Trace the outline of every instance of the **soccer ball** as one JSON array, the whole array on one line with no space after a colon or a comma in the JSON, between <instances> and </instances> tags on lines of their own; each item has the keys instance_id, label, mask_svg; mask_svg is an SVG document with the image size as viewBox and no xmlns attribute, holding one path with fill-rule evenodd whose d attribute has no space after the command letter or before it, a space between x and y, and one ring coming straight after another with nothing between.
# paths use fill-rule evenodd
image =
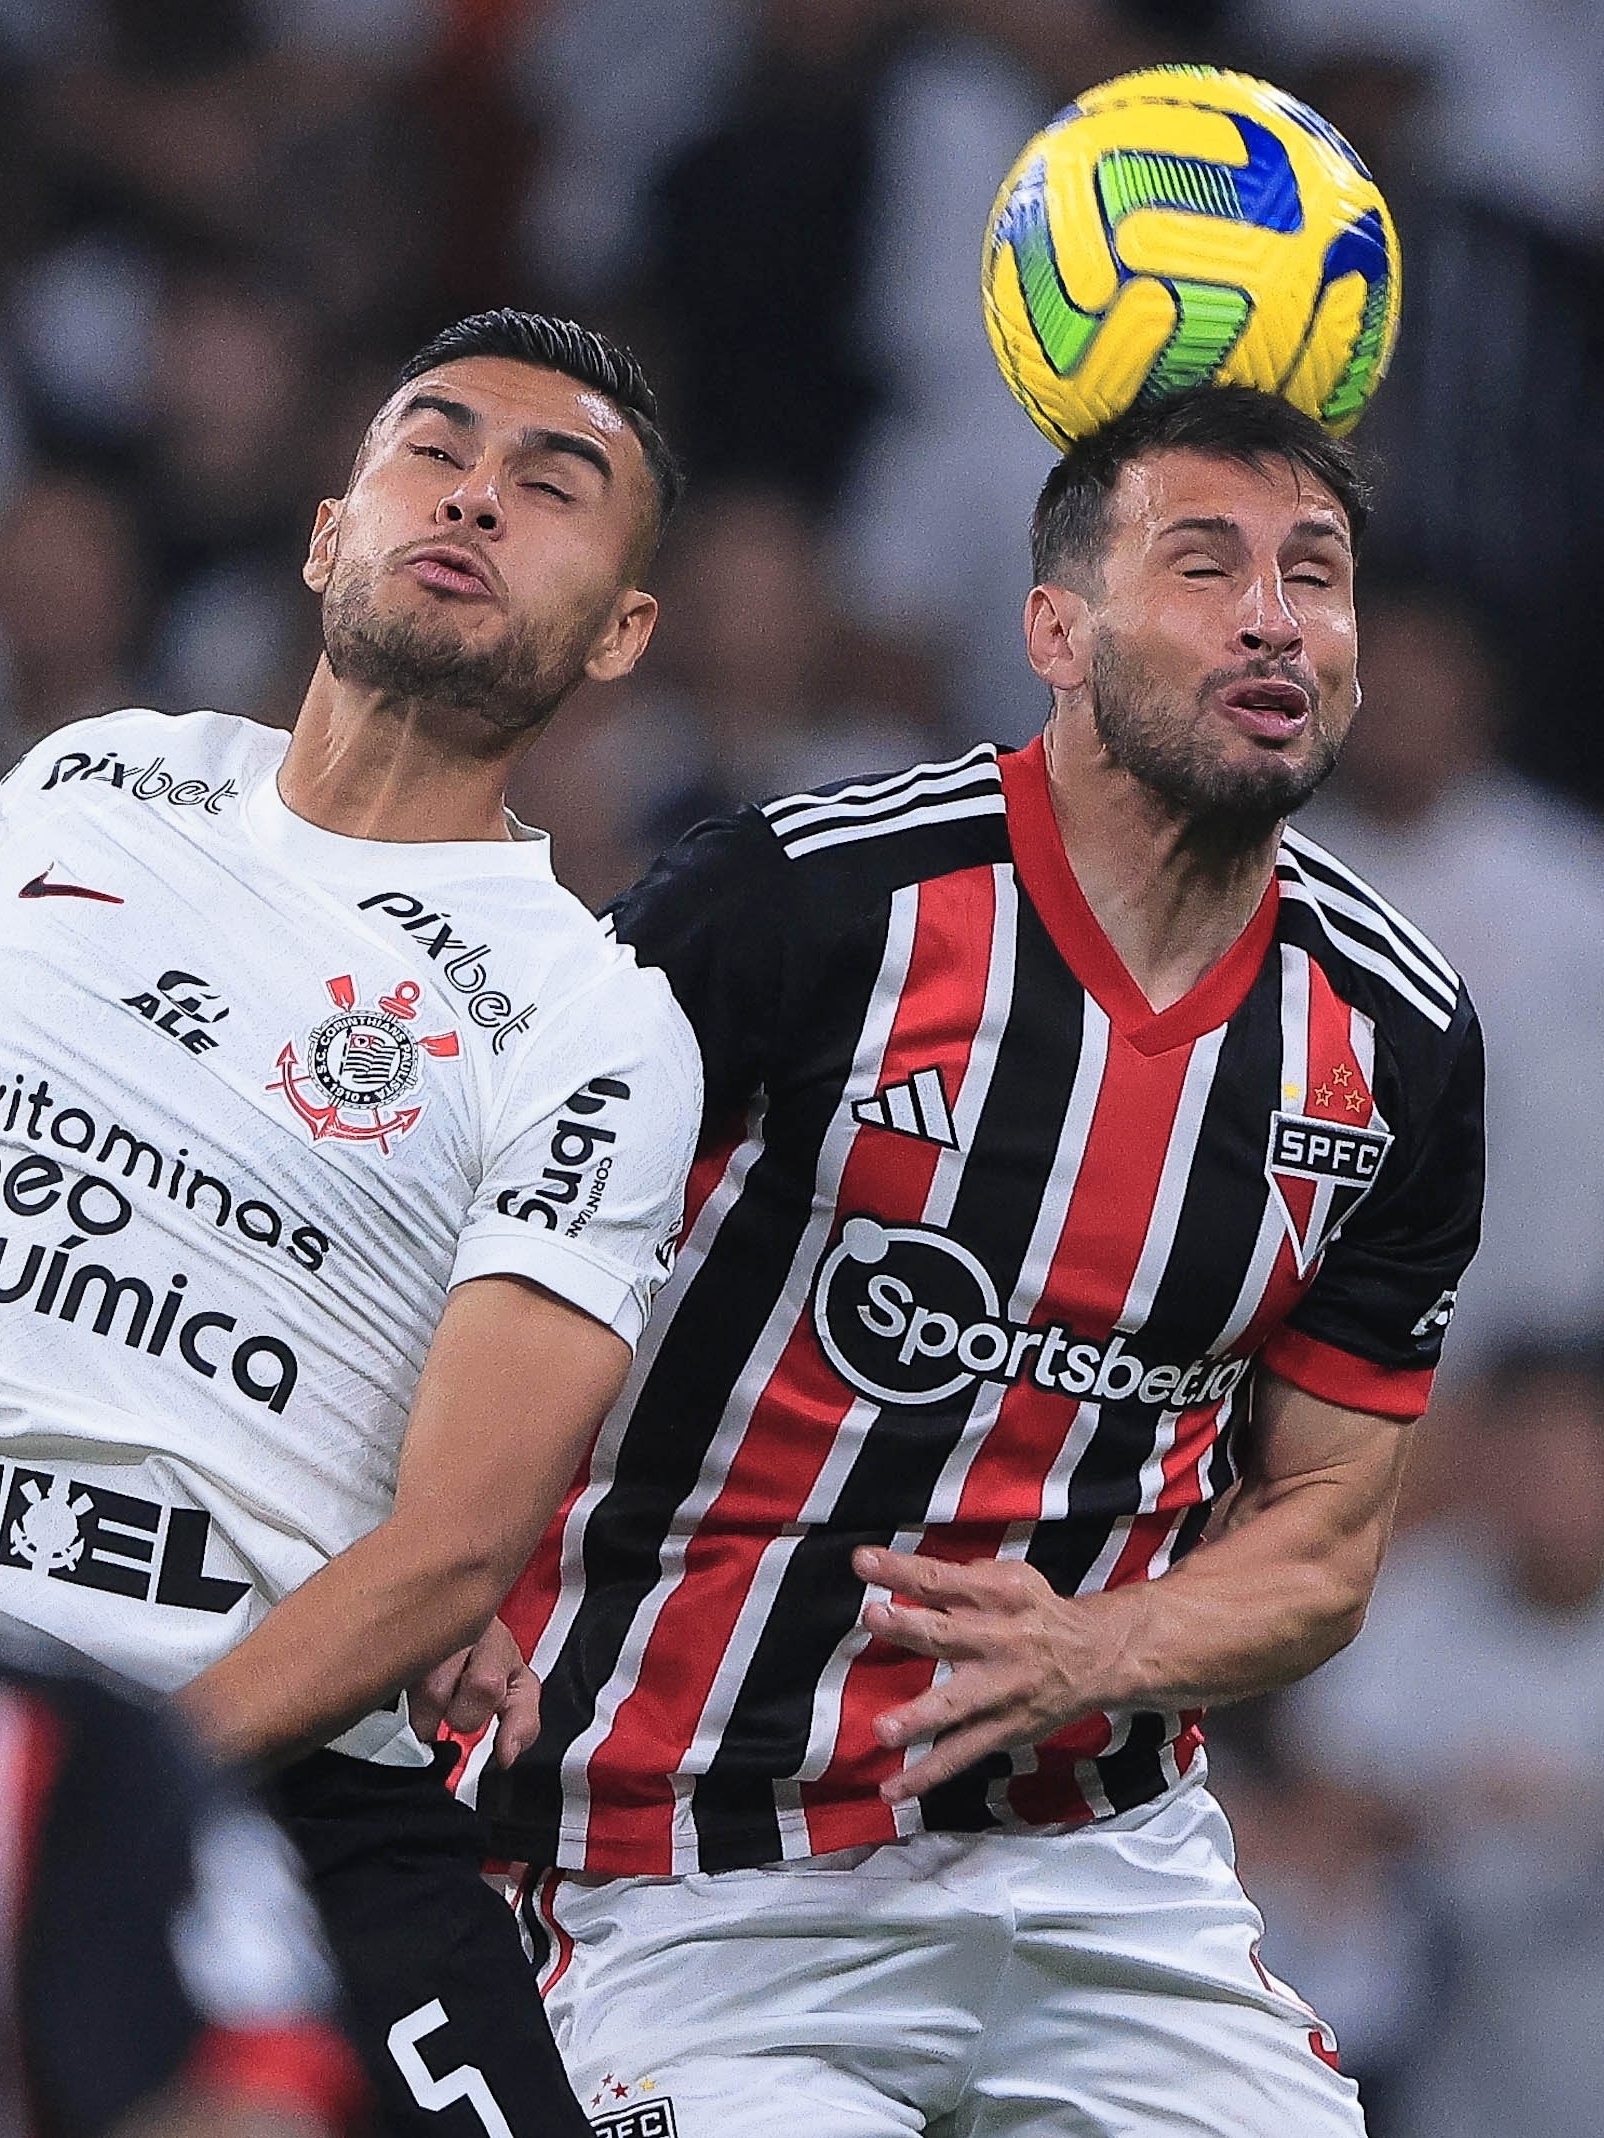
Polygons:
<instances>
[{"instance_id":1,"label":"soccer ball","mask_svg":"<svg viewBox=\"0 0 1604 2138\"><path fill-rule=\"evenodd\" d=\"M1312 109L1265 81L1204 66L1161 66L1130 73L1089 91L1031 140L1004 182L991 214L981 275L986 324L1003 376L1039 428L1062 449L1137 404L1207 383L1249 386L1284 397L1339 436L1355 425L1385 371L1396 336L1401 290L1397 234L1381 193L1348 143Z\"/></svg>"}]
</instances>

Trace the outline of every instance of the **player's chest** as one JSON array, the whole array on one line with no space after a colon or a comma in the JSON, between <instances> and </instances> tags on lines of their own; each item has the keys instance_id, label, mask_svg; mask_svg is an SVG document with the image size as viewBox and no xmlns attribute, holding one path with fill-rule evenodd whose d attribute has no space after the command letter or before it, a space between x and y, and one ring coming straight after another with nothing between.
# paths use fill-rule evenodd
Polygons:
<instances>
[{"instance_id":1,"label":"player's chest","mask_svg":"<svg viewBox=\"0 0 1604 2138\"><path fill-rule=\"evenodd\" d=\"M6 1017L0 1137L113 1181L161 1179L181 1202L196 1171L220 1183L212 1199L308 1212L335 1226L415 1225L448 1238L474 1186L485 1081L497 1034L520 1014L511 992L490 986L488 944L440 922L421 940L364 899L389 896L382 887L301 886L275 871L247 867L205 842L75 841L55 826L7 856L5 930L0 936L0 1000Z\"/></svg>"},{"instance_id":2,"label":"player's chest","mask_svg":"<svg viewBox=\"0 0 1604 2138\"><path fill-rule=\"evenodd\" d=\"M1073 1395L1106 1370L1088 1351L1120 1335L1163 1371L1259 1341L1311 1283L1322 1254L1381 1179L1395 1137L1376 1095L1375 1032L1304 959L1273 963L1227 1020L1158 1048L1136 1045L1060 965L1033 966L1000 1015L994 1003L962 1016L951 984L893 1015L873 1046L820 1039L811 1066L824 1125L816 1173L836 1212L813 1283L813 1320L826 1348L864 1391L930 1401L958 1376L1029 1376Z\"/></svg>"}]
</instances>

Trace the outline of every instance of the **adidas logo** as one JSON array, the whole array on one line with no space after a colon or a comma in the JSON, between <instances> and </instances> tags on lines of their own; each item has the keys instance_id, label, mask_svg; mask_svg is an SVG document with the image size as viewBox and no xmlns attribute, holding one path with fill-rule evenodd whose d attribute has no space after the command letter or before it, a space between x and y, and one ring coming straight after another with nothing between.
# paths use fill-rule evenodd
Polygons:
<instances>
[{"instance_id":1,"label":"adidas logo","mask_svg":"<svg viewBox=\"0 0 1604 2138\"><path fill-rule=\"evenodd\" d=\"M862 1125L878 1127L954 1149L959 1145L938 1068L931 1066L915 1070L907 1081L882 1087L874 1096L854 1102L851 1109L853 1119Z\"/></svg>"}]
</instances>

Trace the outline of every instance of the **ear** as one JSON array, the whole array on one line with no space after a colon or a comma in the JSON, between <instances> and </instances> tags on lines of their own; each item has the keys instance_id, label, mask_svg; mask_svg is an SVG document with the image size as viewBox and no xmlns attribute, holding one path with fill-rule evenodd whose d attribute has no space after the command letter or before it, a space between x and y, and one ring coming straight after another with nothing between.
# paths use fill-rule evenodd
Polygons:
<instances>
[{"instance_id":1,"label":"ear","mask_svg":"<svg viewBox=\"0 0 1604 2138\"><path fill-rule=\"evenodd\" d=\"M1050 585L1037 585L1026 599L1024 624L1027 653L1035 673L1055 691L1076 692L1089 681L1093 640L1091 609L1085 598L1071 589Z\"/></svg>"},{"instance_id":2,"label":"ear","mask_svg":"<svg viewBox=\"0 0 1604 2138\"><path fill-rule=\"evenodd\" d=\"M585 665L585 674L592 680L605 683L621 679L632 671L647 647L659 612L656 598L640 589L628 589L619 596L606 626L594 642Z\"/></svg>"},{"instance_id":3,"label":"ear","mask_svg":"<svg viewBox=\"0 0 1604 2138\"><path fill-rule=\"evenodd\" d=\"M318 506L302 576L309 589L320 595L327 590L337 553L339 529L345 501L325 499Z\"/></svg>"}]
</instances>

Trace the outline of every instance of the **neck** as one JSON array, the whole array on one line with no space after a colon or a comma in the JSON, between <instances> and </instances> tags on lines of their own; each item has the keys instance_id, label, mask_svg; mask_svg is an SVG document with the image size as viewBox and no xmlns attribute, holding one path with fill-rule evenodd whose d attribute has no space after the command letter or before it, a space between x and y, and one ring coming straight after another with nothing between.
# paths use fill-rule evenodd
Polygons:
<instances>
[{"instance_id":1,"label":"neck","mask_svg":"<svg viewBox=\"0 0 1604 2138\"><path fill-rule=\"evenodd\" d=\"M1124 965L1155 1013L1182 999L1228 951L1255 914L1273 873L1280 826L1273 827L1251 849L1226 848L1107 757L1088 717L1068 717L1060 708L1049 721L1045 741L1049 785L1056 820L1080 889Z\"/></svg>"},{"instance_id":2,"label":"neck","mask_svg":"<svg viewBox=\"0 0 1604 2138\"><path fill-rule=\"evenodd\" d=\"M367 687L343 684L321 658L302 705L278 781L281 798L295 814L324 829L352 837L399 842L507 840L504 799L507 778L531 739L526 734L503 736L466 713L455 722L437 708L391 701Z\"/></svg>"}]
</instances>

